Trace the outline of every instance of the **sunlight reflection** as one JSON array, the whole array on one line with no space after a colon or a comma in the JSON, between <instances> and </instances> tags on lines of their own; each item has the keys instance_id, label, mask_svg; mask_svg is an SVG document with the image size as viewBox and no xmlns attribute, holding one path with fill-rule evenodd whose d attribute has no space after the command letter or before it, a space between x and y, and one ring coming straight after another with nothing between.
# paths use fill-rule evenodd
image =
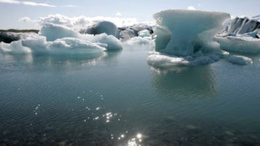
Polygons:
<instances>
[{"instance_id":1,"label":"sunlight reflection","mask_svg":"<svg viewBox=\"0 0 260 146\"><path fill-rule=\"evenodd\" d=\"M143 137L142 134L138 133L135 138L133 138L129 140L128 141L127 146L141 146L142 138Z\"/></svg>"}]
</instances>

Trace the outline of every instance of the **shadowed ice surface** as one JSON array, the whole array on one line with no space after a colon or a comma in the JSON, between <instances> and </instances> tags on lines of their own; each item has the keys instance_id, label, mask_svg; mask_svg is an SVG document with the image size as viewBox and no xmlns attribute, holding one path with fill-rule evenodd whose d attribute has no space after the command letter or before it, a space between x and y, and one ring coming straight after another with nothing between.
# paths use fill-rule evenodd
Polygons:
<instances>
[{"instance_id":1,"label":"shadowed ice surface","mask_svg":"<svg viewBox=\"0 0 260 146\"><path fill-rule=\"evenodd\" d=\"M259 115L260 109L259 104L260 70L259 57L255 56L254 63L246 66L234 65L224 60L209 65L193 67L177 68L167 70L153 69L147 63L146 58L151 46L125 46L121 52L106 52L101 56L97 58L58 56L10 55L0 55L0 145L10 144L17 145L139 145L260 145L260 119Z\"/></svg>"}]
</instances>

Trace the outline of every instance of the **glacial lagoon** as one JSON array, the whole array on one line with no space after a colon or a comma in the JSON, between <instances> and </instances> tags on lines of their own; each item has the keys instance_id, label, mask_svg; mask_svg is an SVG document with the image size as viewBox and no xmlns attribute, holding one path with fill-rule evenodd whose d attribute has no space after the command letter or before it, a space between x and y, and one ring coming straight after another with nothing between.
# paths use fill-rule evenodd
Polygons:
<instances>
[{"instance_id":1,"label":"glacial lagoon","mask_svg":"<svg viewBox=\"0 0 260 146\"><path fill-rule=\"evenodd\" d=\"M164 69L154 68L148 65L147 60L148 53L152 47L148 45L138 45L134 46L124 45L122 51L106 52L99 57L92 58L81 56L61 56L21 54L14 55L8 54L0 54L0 145L103 145L117 145L121 146L148 145L246 145L260 145L260 119L259 115L260 109L259 105L260 101L260 65L259 56L250 56L254 63L245 66L235 65L223 60L210 64L191 67L176 67Z\"/></svg>"}]
</instances>

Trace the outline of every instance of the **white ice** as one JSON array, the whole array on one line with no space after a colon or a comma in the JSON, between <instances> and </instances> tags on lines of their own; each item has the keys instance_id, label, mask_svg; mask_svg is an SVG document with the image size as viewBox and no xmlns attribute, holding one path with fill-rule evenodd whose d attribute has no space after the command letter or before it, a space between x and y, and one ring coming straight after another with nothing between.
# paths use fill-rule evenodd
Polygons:
<instances>
[{"instance_id":1,"label":"white ice","mask_svg":"<svg viewBox=\"0 0 260 146\"><path fill-rule=\"evenodd\" d=\"M212 55L204 56L199 53L198 52L197 56L184 56L186 57L171 56L157 52L149 52L149 55L147 59L148 64L154 67L159 68L179 67L182 66L193 66L204 65L212 63L217 61L221 59L221 56L216 54Z\"/></svg>"},{"instance_id":2,"label":"white ice","mask_svg":"<svg viewBox=\"0 0 260 146\"><path fill-rule=\"evenodd\" d=\"M160 51L165 53L179 56L183 56L190 55L197 51L210 41L212 42L212 39L214 35L223 29L223 23L226 19L230 18L230 14L219 12L195 11L183 10L165 10L154 14L154 17L156 21L155 34L156 35L155 46L156 51ZM202 37L199 36L203 33Z\"/></svg>"},{"instance_id":3,"label":"white ice","mask_svg":"<svg viewBox=\"0 0 260 146\"><path fill-rule=\"evenodd\" d=\"M15 41L9 44L4 43L0 43L0 51L4 53L37 53L60 54L87 54L100 53L106 50L118 50L122 49L122 45L120 41L116 38L114 36L105 34L93 35L81 34L67 27L55 24L44 24L40 32L39 35L33 35L21 40Z\"/></svg>"},{"instance_id":4,"label":"white ice","mask_svg":"<svg viewBox=\"0 0 260 146\"><path fill-rule=\"evenodd\" d=\"M47 39L47 41L53 41L57 39L62 38L69 37L78 38L80 37L80 33L76 31L72 30L72 29L65 26L60 25L56 24L46 23L48 24L44 24L41 29L39 33L41 36L45 36Z\"/></svg>"},{"instance_id":5,"label":"white ice","mask_svg":"<svg viewBox=\"0 0 260 146\"><path fill-rule=\"evenodd\" d=\"M244 56L236 55L230 55L227 59L228 61L234 64L240 65L244 65L251 64L253 63L252 59Z\"/></svg>"},{"instance_id":6,"label":"white ice","mask_svg":"<svg viewBox=\"0 0 260 146\"><path fill-rule=\"evenodd\" d=\"M118 31L117 27L114 23L107 21L101 21L97 22L98 23L91 25L93 26L89 26L86 31L87 34L100 34L104 33L108 35L112 35L116 37L118 37Z\"/></svg>"},{"instance_id":7,"label":"white ice","mask_svg":"<svg viewBox=\"0 0 260 146\"><path fill-rule=\"evenodd\" d=\"M230 51L242 53L253 53L255 54L260 53L260 39L253 38L248 36L228 36L226 37L215 37L214 39L218 42L219 42L221 49L228 51Z\"/></svg>"}]
</instances>

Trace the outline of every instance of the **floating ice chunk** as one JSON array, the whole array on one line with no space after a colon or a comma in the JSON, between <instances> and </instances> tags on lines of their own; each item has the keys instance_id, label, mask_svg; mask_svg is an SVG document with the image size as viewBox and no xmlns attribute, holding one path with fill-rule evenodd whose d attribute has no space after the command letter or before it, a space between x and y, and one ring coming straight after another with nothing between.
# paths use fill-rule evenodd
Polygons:
<instances>
[{"instance_id":1,"label":"floating ice chunk","mask_svg":"<svg viewBox=\"0 0 260 146\"><path fill-rule=\"evenodd\" d=\"M130 39L131 38L135 37L136 36L134 30L130 29L126 28L128 29L126 29L122 31L120 31L119 36L122 41L125 41Z\"/></svg>"},{"instance_id":2,"label":"floating ice chunk","mask_svg":"<svg viewBox=\"0 0 260 146\"><path fill-rule=\"evenodd\" d=\"M58 39L53 42L49 43L49 44L47 47L47 49L51 52L49 53L56 54L69 54L73 55L88 54L96 54L101 53L105 50L107 50L103 47L102 47L96 43L94 43L76 38L61 38L63 39Z\"/></svg>"},{"instance_id":3,"label":"floating ice chunk","mask_svg":"<svg viewBox=\"0 0 260 146\"><path fill-rule=\"evenodd\" d=\"M193 66L204 65L208 64L213 63L221 59L221 56L219 55L210 55L206 56L202 55L194 56L188 56L184 57L170 56L156 52L150 52L148 57L147 60L148 64L154 67L159 68L166 68L178 66Z\"/></svg>"},{"instance_id":4,"label":"floating ice chunk","mask_svg":"<svg viewBox=\"0 0 260 146\"><path fill-rule=\"evenodd\" d=\"M126 41L126 44L133 45L144 45L153 44L153 40L149 39L149 38L135 37L133 38L129 39L131 40Z\"/></svg>"},{"instance_id":5,"label":"floating ice chunk","mask_svg":"<svg viewBox=\"0 0 260 146\"><path fill-rule=\"evenodd\" d=\"M76 38L80 37L80 33L69 28L61 25L55 24L44 24L41 29L39 33L41 36L45 36L47 39L47 41L53 41L60 38L71 37Z\"/></svg>"},{"instance_id":6,"label":"floating ice chunk","mask_svg":"<svg viewBox=\"0 0 260 146\"><path fill-rule=\"evenodd\" d=\"M123 27L119 28L119 38L123 41L125 41L137 36L144 37L151 37L151 35L153 32L152 27L144 24L138 24L131 26L127 27Z\"/></svg>"},{"instance_id":7,"label":"floating ice chunk","mask_svg":"<svg viewBox=\"0 0 260 146\"><path fill-rule=\"evenodd\" d=\"M21 54L26 54L31 53L31 49L25 46L23 46L21 41L15 41L10 44L8 44L1 42L0 44L0 48L1 52L5 53L16 54L16 53Z\"/></svg>"},{"instance_id":8,"label":"floating ice chunk","mask_svg":"<svg viewBox=\"0 0 260 146\"><path fill-rule=\"evenodd\" d=\"M179 57L173 57L172 55L172 57L165 55L155 54L151 54L153 55L149 55L147 59L148 64L154 67L163 68L178 66L182 66L190 64L189 63L189 62L183 58Z\"/></svg>"},{"instance_id":9,"label":"floating ice chunk","mask_svg":"<svg viewBox=\"0 0 260 146\"><path fill-rule=\"evenodd\" d=\"M139 32L138 31L138 36L141 37L146 38L150 38L151 36L150 31L148 30L143 30Z\"/></svg>"},{"instance_id":10,"label":"floating ice chunk","mask_svg":"<svg viewBox=\"0 0 260 146\"><path fill-rule=\"evenodd\" d=\"M104 48L105 47L108 49L106 50L118 50L122 49L122 47L121 43L117 38L112 35L108 35L104 33L103 34L93 35L83 34L83 35L71 29L60 25L52 24L45 24L42 28L40 32L40 35L45 36L47 39L47 41L55 41L56 39L65 38L76 38L90 42L97 43L102 43ZM104 45L105 43L105 46Z\"/></svg>"},{"instance_id":11,"label":"floating ice chunk","mask_svg":"<svg viewBox=\"0 0 260 146\"><path fill-rule=\"evenodd\" d=\"M136 24L129 27L129 29L133 30L135 34L135 36L138 36L138 34L140 31L147 30L151 33L153 32L152 29L152 27L145 24L139 23L141 24Z\"/></svg>"},{"instance_id":12,"label":"floating ice chunk","mask_svg":"<svg viewBox=\"0 0 260 146\"><path fill-rule=\"evenodd\" d=\"M213 63L219 61L221 58L222 57L216 54L212 54L214 55L204 56L193 57L190 59L188 59L190 63L190 66L194 66L205 65Z\"/></svg>"},{"instance_id":13,"label":"floating ice chunk","mask_svg":"<svg viewBox=\"0 0 260 146\"><path fill-rule=\"evenodd\" d=\"M37 36L39 37L35 37L19 40L20 41L15 41L10 44L1 43L0 49L4 52L7 53L35 53L33 54L45 53L54 54L52 53L59 54L90 54L104 52L102 51L107 50L102 46L106 46L106 44L96 43L95 43L85 40L78 38L63 38L52 41L47 42L45 36Z\"/></svg>"},{"instance_id":14,"label":"floating ice chunk","mask_svg":"<svg viewBox=\"0 0 260 146\"><path fill-rule=\"evenodd\" d=\"M253 63L252 59L244 56L234 55L232 55L228 57L227 60L232 63L235 64L239 65L243 65L252 64Z\"/></svg>"},{"instance_id":15,"label":"floating ice chunk","mask_svg":"<svg viewBox=\"0 0 260 146\"><path fill-rule=\"evenodd\" d=\"M102 34L96 35L92 38L91 39L92 42L96 42L105 44L107 45L106 48L108 51L118 50L120 50L124 47L122 47L122 43L115 37L111 35L108 35L104 33Z\"/></svg>"},{"instance_id":16,"label":"floating ice chunk","mask_svg":"<svg viewBox=\"0 0 260 146\"><path fill-rule=\"evenodd\" d=\"M74 55L99 54L106 50L105 48L101 46L102 44L97 43L93 43L89 41L83 40L76 38L66 38L58 39L52 42L47 42L45 37L40 36L37 40L36 38L31 39L27 39L23 40L15 41L10 44L1 43L0 48L4 53L27 53L40 54L44 53L49 54L54 54L58 55L67 54Z\"/></svg>"},{"instance_id":17,"label":"floating ice chunk","mask_svg":"<svg viewBox=\"0 0 260 146\"><path fill-rule=\"evenodd\" d=\"M32 53L47 53L48 50L46 49L49 44L46 40L46 37L42 36L36 36L32 37L29 37L25 39L19 40L21 41L23 46L26 47L30 48Z\"/></svg>"},{"instance_id":18,"label":"floating ice chunk","mask_svg":"<svg viewBox=\"0 0 260 146\"><path fill-rule=\"evenodd\" d=\"M228 51L233 51L243 53L260 53L260 40L250 37L240 36L233 37L235 36L230 36L226 37L216 37L213 39L217 41L218 42L219 42L221 49Z\"/></svg>"},{"instance_id":19,"label":"floating ice chunk","mask_svg":"<svg viewBox=\"0 0 260 146\"><path fill-rule=\"evenodd\" d=\"M89 27L88 28L86 31L87 34L99 34L106 33L108 35L112 35L116 37L118 36L118 31L117 27L114 23L107 21L101 21L99 22L98 22L95 24Z\"/></svg>"},{"instance_id":20,"label":"floating ice chunk","mask_svg":"<svg viewBox=\"0 0 260 146\"><path fill-rule=\"evenodd\" d=\"M194 46L198 43L197 41L198 39L201 46L203 43L208 42L211 38L211 42L214 35L219 31L223 29L223 23L226 19L230 18L230 15L226 13L218 12L194 11L182 10L164 10L153 15L156 21L157 26L155 28L155 36L156 34L155 47L156 51L163 51L164 53L177 55L182 56L190 55L197 51ZM203 37L202 39L198 38L200 33L204 33L208 37ZM204 38L208 38L205 41Z\"/></svg>"}]
</instances>

